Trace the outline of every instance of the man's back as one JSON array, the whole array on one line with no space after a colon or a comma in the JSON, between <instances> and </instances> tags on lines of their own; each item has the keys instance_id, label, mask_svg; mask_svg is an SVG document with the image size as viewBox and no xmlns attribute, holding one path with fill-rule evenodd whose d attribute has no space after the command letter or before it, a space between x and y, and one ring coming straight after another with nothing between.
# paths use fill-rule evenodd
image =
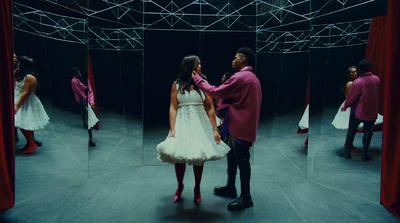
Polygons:
<instances>
[{"instance_id":1,"label":"man's back","mask_svg":"<svg viewBox=\"0 0 400 223\"><path fill-rule=\"evenodd\" d=\"M378 77L370 72L368 72L362 75L354 81L352 88L350 92L347 100L352 100L353 98L357 100L355 105L356 111L356 117L362 120L375 120L377 117L379 106L379 93L380 81Z\"/></svg>"}]
</instances>

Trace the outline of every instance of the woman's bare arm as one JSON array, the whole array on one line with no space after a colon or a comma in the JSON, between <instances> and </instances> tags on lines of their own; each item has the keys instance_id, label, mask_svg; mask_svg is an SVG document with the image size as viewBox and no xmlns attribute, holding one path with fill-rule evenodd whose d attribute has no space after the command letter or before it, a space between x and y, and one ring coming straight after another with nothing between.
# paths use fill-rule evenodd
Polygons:
<instances>
[{"instance_id":1,"label":"woman's bare arm","mask_svg":"<svg viewBox=\"0 0 400 223\"><path fill-rule=\"evenodd\" d=\"M217 144L219 144L221 139L221 137L218 131L216 120L216 116L213 99L209 95L205 94L206 99L205 100L205 110L209 118L213 129L214 135L215 140Z\"/></svg>"},{"instance_id":2,"label":"woman's bare arm","mask_svg":"<svg viewBox=\"0 0 400 223\"><path fill-rule=\"evenodd\" d=\"M350 91L350 90L352 87L353 82L351 81L346 84L345 95L346 99L348 95L348 94Z\"/></svg>"},{"instance_id":3,"label":"woman's bare arm","mask_svg":"<svg viewBox=\"0 0 400 223\"><path fill-rule=\"evenodd\" d=\"M169 114L170 132L170 137L175 137L175 125L177 112L178 106L177 91L177 87L175 83L173 83L171 90L170 103Z\"/></svg>"}]
</instances>

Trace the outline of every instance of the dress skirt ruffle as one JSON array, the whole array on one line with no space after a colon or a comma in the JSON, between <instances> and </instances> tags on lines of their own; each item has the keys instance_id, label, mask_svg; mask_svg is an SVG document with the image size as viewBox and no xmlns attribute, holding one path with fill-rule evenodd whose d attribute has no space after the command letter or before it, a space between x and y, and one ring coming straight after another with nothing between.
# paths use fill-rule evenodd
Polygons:
<instances>
[{"instance_id":1,"label":"dress skirt ruffle","mask_svg":"<svg viewBox=\"0 0 400 223\"><path fill-rule=\"evenodd\" d=\"M231 150L222 140L219 145L215 142L213 130L209 119L204 109L203 105L188 104L179 107L178 109L175 126L175 137L169 137L169 133L165 140L157 145L158 159L164 162L173 163L189 163L195 165L201 165L206 161L217 160L222 158Z\"/></svg>"},{"instance_id":2,"label":"dress skirt ruffle","mask_svg":"<svg viewBox=\"0 0 400 223\"><path fill-rule=\"evenodd\" d=\"M347 130L348 128L350 116L351 108L347 108L343 113L341 110L345 102L343 102L340 106L331 124L336 128L342 130ZM377 118L374 125L376 125L375 126L383 123L383 116L380 114L378 114ZM360 123L360 124L357 129L360 130L364 129L363 128L363 123Z\"/></svg>"},{"instance_id":3,"label":"dress skirt ruffle","mask_svg":"<svg viewBox=\"0 0 400 223\"><path fill-rule=\"evenodd\" d=\"M49 123L49 118L42 104L37 96L33 93L31 93L28 98L21 106L18 111L15 115L15 127L17 127L26 130L31 130L31 131L43 128ZM16 91L15 98L15 104L17 103L22 93L21 91Z\"/></svg>"}]
</instances>

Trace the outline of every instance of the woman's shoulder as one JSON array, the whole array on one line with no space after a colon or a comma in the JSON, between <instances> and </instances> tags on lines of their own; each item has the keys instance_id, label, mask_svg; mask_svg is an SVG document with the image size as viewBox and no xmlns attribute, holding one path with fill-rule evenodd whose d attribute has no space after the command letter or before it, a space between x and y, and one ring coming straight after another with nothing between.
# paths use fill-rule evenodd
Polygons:
<instances>
[{"instance_id":1,"label":"woman's shoulder","mask_svg":"<svg viewBox=\"0 0 400 223\"><path fill-rule=\"evenodd\" d=\"M24 78L24 80L27 80L27 78L34 81L35 83L37 79L36 78L33 74L27 74Z\"/></svg>"}]
</instances>

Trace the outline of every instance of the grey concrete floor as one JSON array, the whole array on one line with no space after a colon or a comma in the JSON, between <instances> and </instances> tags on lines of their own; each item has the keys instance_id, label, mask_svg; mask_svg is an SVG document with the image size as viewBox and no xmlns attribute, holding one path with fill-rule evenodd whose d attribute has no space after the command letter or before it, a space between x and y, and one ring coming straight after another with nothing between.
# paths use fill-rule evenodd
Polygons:
<instances>
[{"instance_id":1,"label":"grey concrete floor","mask_svg":"<svg viewBox=\"0 0 400 223\"><path fill-rule=\"evenodd\" d=\"M251 185L254 207L238 212L230 212L225 208L231 200L213 196L213 187L226 184L226 159L206 163L201 186L202 203L198 206L193 203L194 176L191 166L187 167L184 181L183 202L173 204L173 196L177 186L173 165L162 163L156 159L155 145L166 137L168 126L143 126L141 121L107 110L100 110L101 130L93 132L97 147L88 147L88 133L83 127L79 115L54 109L50 111L51 122L45 129L36 131L35 135L44 143L34 155L16 155L16 202L14 207L0 215L0 222L18 223L23 222L41 223L54 222L400 222L400 220L394 216L380 204L380 169L382 133L376 132L372 141L373 160L366 163L360 162L360 154L353 154L353 159L346 160L335 155L336 151L343 148L345 132L334 129L330 124L337 108L326 109L316 135L310 134L308 156L303 144L308 134L297 134L297 124L301 117L300 111L260 122L258 139L251 151L252 178ZM361 147L361 134L356 134L355 147ZM24 146L24 139L20 133L21 140L17 143L16 148Z\"/></svg>"}]
</instances>

